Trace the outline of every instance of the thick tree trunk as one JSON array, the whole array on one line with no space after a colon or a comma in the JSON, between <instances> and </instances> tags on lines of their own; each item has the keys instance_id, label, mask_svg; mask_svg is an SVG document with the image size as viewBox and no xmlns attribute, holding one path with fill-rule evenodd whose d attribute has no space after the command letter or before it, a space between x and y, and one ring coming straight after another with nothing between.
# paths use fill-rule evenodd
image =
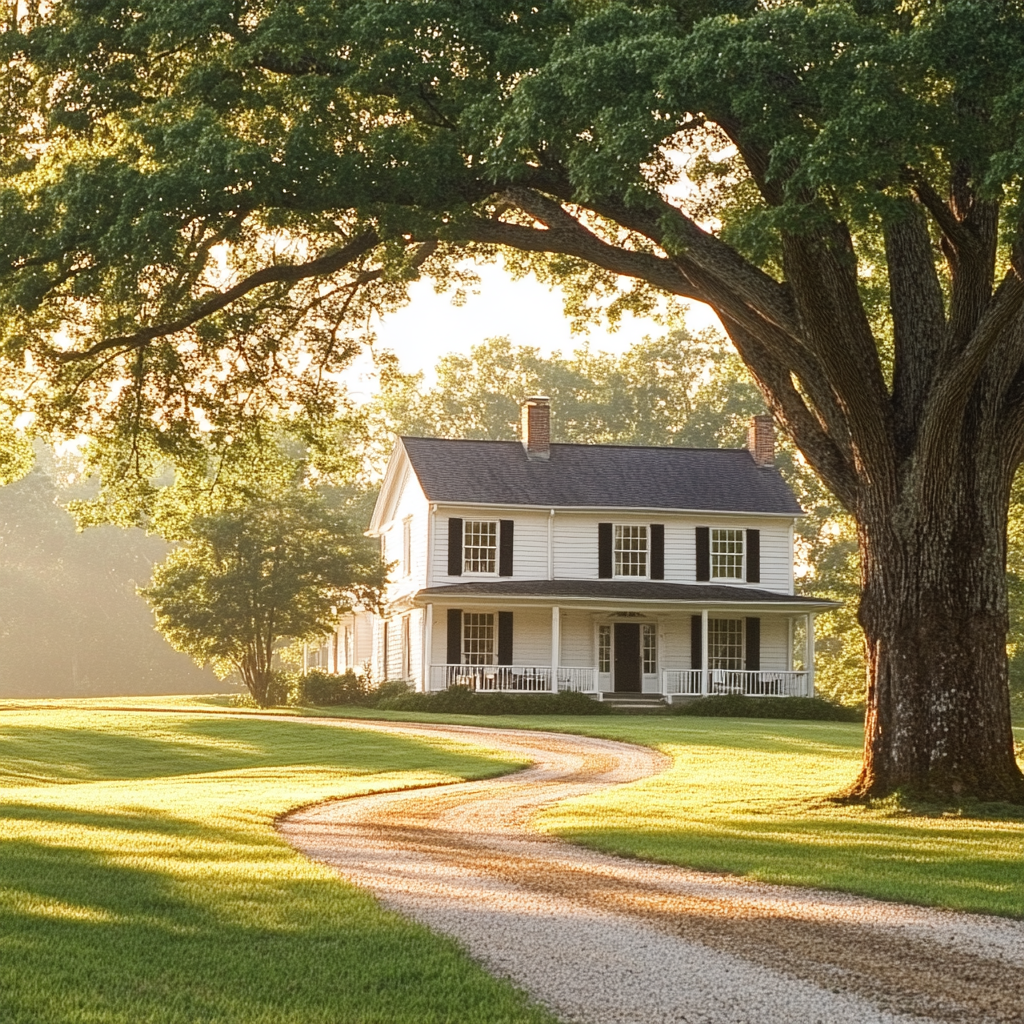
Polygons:
<instances>
[{"instance_id":1,"label":"thick tree trunk","mask_svg":"<svg viewBox=\"0 0 1024 1024\"><path fill-rule=\"evenodd\" d=\"M864 589L860 613L867 640L868 692L864 764L850 796L877 797L900 791L912 796L946 802L967 799L1024 803L1024 777L1016 763L1010 717L1006 639L1008 621L1005 569L1007 495L1011 473L1002 467L986 468L966 453L952 472L936 483L934 494L906 493L896 507L866 507L860 515Z\"/></svg>"}]
</instances>

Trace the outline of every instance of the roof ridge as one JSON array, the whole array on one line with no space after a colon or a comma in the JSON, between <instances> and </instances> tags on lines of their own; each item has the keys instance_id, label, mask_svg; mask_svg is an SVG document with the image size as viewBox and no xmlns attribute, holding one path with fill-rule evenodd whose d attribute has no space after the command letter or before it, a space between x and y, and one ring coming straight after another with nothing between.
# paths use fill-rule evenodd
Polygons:
<instances>
[{"instance_id":1,"label":"roof ridge","mask_svg":"<svg viewBox=\"0 0 1024 1024\"><path fill-rule=\"evenodd\" d=\"M596 449L598 448L662 451L713 452L738 453L749 454L749 449L745 447L705 447L674 445L644 445L609 442L551 442L551 447ZM520 440L469 438L445 438L433 436L409 435L400 435L401 440L419 440L449 443L497 444L522 446Z\"/></svg>"}]
</instances>

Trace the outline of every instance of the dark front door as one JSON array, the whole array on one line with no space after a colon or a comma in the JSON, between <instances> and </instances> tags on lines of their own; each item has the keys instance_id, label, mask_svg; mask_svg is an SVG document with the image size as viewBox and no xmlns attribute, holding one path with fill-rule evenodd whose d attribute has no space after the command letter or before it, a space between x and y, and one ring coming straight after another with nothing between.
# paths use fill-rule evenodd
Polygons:
<instances>
[{"instance_id":1,"label":"dark front door","mask_svg":"<svg viewBox=\"0 0 1024 1024\"><path fill-rule=\"evenodd\" d=\"M642 692L642 685L640 658L640 625L635 623L616 623L614 627L614 691L619 692Z\"/></svg>"}]
</instances>

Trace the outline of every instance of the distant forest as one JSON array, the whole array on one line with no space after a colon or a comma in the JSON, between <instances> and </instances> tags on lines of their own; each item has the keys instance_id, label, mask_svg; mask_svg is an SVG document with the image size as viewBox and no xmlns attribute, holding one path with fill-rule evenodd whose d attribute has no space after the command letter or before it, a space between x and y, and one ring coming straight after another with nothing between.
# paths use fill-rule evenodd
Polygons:
<instances>
[{"instance_id":1,"label":"distant forest","mask_svg":"<svg viewBox=\"0 0 1024 1024\"><path fill-rule=\"evenodd\" d=\"M0 488L0 697L74 697L208 692L227 689L210 671L198 668L186 655L174 651L154 627L153 613L136 592L136 586L148 583L154 564L167 556L168 544L139 530L103 526L77 532L73 518L59 503L66 499L45 466L38 466L25 479Z\"/></svg>"}]
</instances>

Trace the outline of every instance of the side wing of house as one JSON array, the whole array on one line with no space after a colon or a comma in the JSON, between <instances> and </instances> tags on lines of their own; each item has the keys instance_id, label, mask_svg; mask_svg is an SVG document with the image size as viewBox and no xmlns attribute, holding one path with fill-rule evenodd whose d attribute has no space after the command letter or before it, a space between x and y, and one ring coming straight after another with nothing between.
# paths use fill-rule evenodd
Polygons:
<instances>
[{"instance_id":1,"label":"side wing of house","mask_svg":"<svg viewBox=\"0 0 1024 1024\"><path fill-rule=\"evenodd\" d=\"M369 659L371 677L379 681L394 679L413 680L422 677L426 610L413 605L413 595L428 585L430 552L431 508L403 446L399 441L389 463L368 532L379 539L381 556L390 567L383 602L384 615L372 615L373 634Z\"/></svg>"}]
</instances>

